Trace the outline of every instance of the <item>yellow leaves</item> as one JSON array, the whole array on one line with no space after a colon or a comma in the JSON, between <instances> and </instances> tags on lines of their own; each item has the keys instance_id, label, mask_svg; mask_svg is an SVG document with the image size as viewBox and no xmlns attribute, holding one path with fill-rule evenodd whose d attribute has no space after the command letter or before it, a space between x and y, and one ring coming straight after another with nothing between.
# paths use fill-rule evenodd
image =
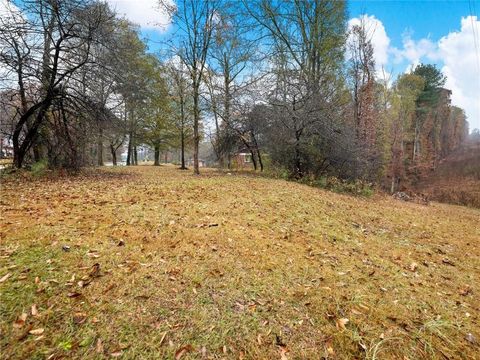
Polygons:
<instances>
[{"instance_id":1,"label":"yellow leaves","mask_svg":"<svg viewBox=\"0 0 480 360\"><path fill-rule=\"evenodd\" d=\"M349 319L345 318L341 318L336 320L336 325L337 329L342 330L346 330L346 326L349 322Z\"/></svg>"}]
</instances>

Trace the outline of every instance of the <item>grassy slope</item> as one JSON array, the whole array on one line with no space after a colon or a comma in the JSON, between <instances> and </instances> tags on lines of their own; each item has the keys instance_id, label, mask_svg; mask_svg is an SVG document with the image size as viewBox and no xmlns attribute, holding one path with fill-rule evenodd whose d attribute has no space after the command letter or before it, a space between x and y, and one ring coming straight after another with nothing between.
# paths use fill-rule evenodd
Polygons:
<instances>
[{"instance_id":1,"label":"grassy slope","mask_svg":"<svg viewBox=\"0 0 480 360\"><path fill-rule=\"evenodd\" d=\"M136 167L98 171L88 176L51 181L7 181L1 188L0 277L12 273L0 286L0 352L3 358L44 358L54 353L54 358L98 358L114 356L125 358L172 358L177 350L186 344L194 347L184 358L268 359L281 357L317 359L386 358L411 359L434 358L479 358L480 347L464 339L469 332L479 342L480 211L456 206L433 204L427 207L379 197L363 199L340 195L284 181L206 172L200 177L171 168ZM12 325L22 312L29 313L25 324L18 329ZM100 277L88 276L94 263L100 264ZM44 328L43 335L27 335L28 329ZM39 314L33 317L30 313L32 304L36 304ZM76 284L82 279L90 284L84 288ZM62 250L63 244L72 247L68 253ZM117 246L122 238L126 246Z\"/></svg>"}]
</instances>

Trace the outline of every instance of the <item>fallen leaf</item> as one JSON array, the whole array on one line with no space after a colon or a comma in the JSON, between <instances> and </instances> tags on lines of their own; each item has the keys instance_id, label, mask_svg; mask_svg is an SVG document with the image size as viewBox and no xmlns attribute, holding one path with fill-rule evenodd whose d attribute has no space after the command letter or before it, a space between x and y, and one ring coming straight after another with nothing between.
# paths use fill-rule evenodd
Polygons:
<instances>
[{"instance_id":1,"label":"fallen leaf","mask_svg":"<svg viewBox=\"0 0 480 360\"><path fill-rule=\"evenodd\" d=\"M12 273L8 273L1 278L0 279L0 283L2 283L6 281L10 276L11 278Z\"/></svg>"},{"instance_id":2,"label":"fallen leaf","mask_svg":"<svg viewBox=\"0 0 480 360\"><path fill-rule=\"evenodd\" d=\"M73 322L76 324L81 324L85 322L87 318L87 314L85 313L78 312L73 315Z\"/></svg>"},{"instance_id":3,"label":"fallen leaf","mask_svg":"<svg viewBox=\"0 0 480 360\"><path fill-rule=\"evenodd\" d=\"M15 328L19 328L23 327L27 318L28 314L24 312L17 318L17 320L13 323L13 327Z\"/></svg>"},{"instance_id":4,"label":"fallen leaf","mask_svg":"<svg viewBox=\"0 0 480 360\"><path fill-rule=\"evenodd\" d=\"M91 271L90 272L89 276L93 278L98 277L100 272L100 265L99 263L95 263L92 267Z\"/></svg>"},{"instance_id":5,"label":"fallen leaf","mask_svg":"<svg viewBox=\"0 0 480 360\"><path fill-rule=\"evenodd\" d=\"M163 343L166 337L168 331L165 331L162 336L159 342L159 346L161 346Z\"/></svg>"},{"instance_id":6,"label":"fallen leaf","mask_svg":"<svg viewBox=\"0 0 480 360\"><path fill-rule=\"evenodd\" d=\"M34 303L31 307L31 312L32 316L36 316L35 317L39 315L38 308L37 310L37 305L35 304Z\"/></svg>"},{"instance_id":7,"label":"fallen leaf","mask_svg":"<svg viewBox=\"0 0 480 360\"><path fill-rule=\"evenodd\" d=\"M116 351L109 354L111 355L109 356L114 357L119 357L123 355L123 351Z\"/></svg>"},{"instance_id":8,"label":"fallen leaf","mask_svg":"<svg viewBox=\"0 0 480 360\"><path fill-rule=\"evenodd\" d=\"M44 329L42 328L38 328L36 329L31 330L30 329L29 334L34 335L40 335L44 333Z\"/></svg>"},{"instance_id":9,"label":"fallen leaf","mask_svg":"<svg viewBox=\"0 0 480 360\"><path fill-rule=\"evenodd\" d=\"M124 240L120 240L117 244L117 246L122 247L120 246L125 246L125 241Z\"/></svg>"},{"instance_id":10,"label":"fallen leaf","mask_svg":"<svg viewBox=\"0 0 480 360\"><path fill-rule=\"evenodd\" d=\"M455 265L451 260L447 258L443 258L442 261L442 263L452 266L456 266Z\"/></svg>"},{"instance_id":11,"label":"fallen leaf","mask_svg":"<svg viewBox=\"0 0 480 360\"><path fill-rule=\"evenodd\" d=\"M32 323L31 325L30 323L22 332L17 338L17 341L21 341L27 337L29 333L29 332L33 327Z\"/></svg>"},{"instance_id":12,"label":"fallen leaf","mask_svg":"<svg viewBox=\"0 0 480 360\"><path fill-rule=\"evenodd\" d=\"M187 345L178 349L175 353L175 360L179 360L180 359L188 352L189 352L193 351L193 347L191 345Z\"/></svg>"},{"instance_id":13,"label":"fallen leaf","mask_svg":"<svg viewBox=\"0 0 480 360\"><path fill-rule=\"evenodd\" d=\"M469 342L473 344L476 344L476 338L472 335L474 334L468 333L465 337L465 339Z\"/></svg>"},{"instance_id":14,"label":"fallen leaf","mask_svg":"<svg viewBox=\"0 0 480 360\"><path fill-rule=\"evenodd\" d=\"M417 270L418 266L419 265L415 262L412 262L410 265L409 269L411 270L409 271L415 272Z\"/></svg>"},{"instance_id":15,"label":"fallen leaf","mask_svg":"<svg viewBox=\"0 0 480 360\"><path fill-rule=\"evenodd\" d=\"M344 330L346 329L346 325L349 321L349 319L345 318L341 318L336 320L336 325L338 329Z\"/></svg>"},{"instance_id":16,"label":"fallen leaf","mask_svg":"<svg viewBox=\"0 0 480 360\"><path fill-rule=\"evenodd\" d=\"M284 347L280 347L280 352L281 360L288 360L287 354L288 352L287 348L283 346Z\"/></svg>"},{"instance_id":17,"label":"fallen leaf","mask_svg":"<svg viewBox=\"0 0 480 360\"><path fill-rule=\"evenodd\" d=\"M459 294L463 296L467 296L468 294L472 293L472 288L468 285L466 285L466 286L462 288L459 292Z\"/></svg>"},{"instance_id":18,"label":"fallen leaf","mask_svg":"<svg viewBox=\"0 0 480 360\"><path fill-rule=\"evenodd\" d=\"M76 292L71 292L66 295L71 298L75 298L80 296L83 294Z\"/></svg>"},{"instance_id":19,"label":"fallen leaf","mask_svg":"<svg viewBox=\"0 0 480 360\"><path fill-rule=\"evenodd\" d=\"M104 351L103 343L101 339L98 339L96 345L96 352L99 353L103 353Z\"/></svg>"}]
</instances>

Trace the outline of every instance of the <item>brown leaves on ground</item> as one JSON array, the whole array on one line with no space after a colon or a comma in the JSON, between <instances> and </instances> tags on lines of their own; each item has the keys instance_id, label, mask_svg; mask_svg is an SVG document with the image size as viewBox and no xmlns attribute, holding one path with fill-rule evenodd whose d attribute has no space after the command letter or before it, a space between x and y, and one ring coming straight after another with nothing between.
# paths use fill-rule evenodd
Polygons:
<instances>
[{"instance_id":1,"label":"brown leaves on ground","mask_svg":"<svg viewBox=\"0 0 480 360\"><path fill-rule=\"evenodd\" d=\"M0 253L0 301L10 312L0 311L0 347L6 358L41 358L50 356L76 359L96 357L149 358L154 353L160 358L292 359L301 358L362 358L380 354L382 358L456 358L477 351L480 325L477 316L480 268L480 251L477 245L480 214L475 210L432 203L429 207L396 201L381 196L365 199L336 194L294 183L246 175L230 176L207 170L199 177L167 167L134 167L118 169L96 170L90 175L45 182L34 180L1 183L0 197L9 201L0 203L0 212L7 221L2 223Z\"/></svg>"}]
</instances>

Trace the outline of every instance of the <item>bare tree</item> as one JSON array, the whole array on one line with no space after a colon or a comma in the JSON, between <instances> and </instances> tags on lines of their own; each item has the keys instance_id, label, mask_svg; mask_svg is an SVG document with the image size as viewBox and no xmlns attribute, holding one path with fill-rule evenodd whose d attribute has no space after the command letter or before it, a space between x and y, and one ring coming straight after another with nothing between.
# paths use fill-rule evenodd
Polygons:
<instances>
[{"instance_id":1,"label":"bare tree","mask_svg":"<svg viewBox=\"0 0 480 360\"><path fill-rule=\"evenodd\" d=\"M216 6L216 2L212 0L179 0L176 6L172 6L170 1L160 0L161 5L170 12L178 28L178 35L181 36L180 45L184 51L179 53L181 59L187 68L191 80L193 101L193 140L194 146L193 150L194 170L194 174L199 174L199 158L200 124L201 117L200 110L200 92L209 50L211 45L213 31L215 24Z\"/></svg>"},{"instance_id":2,"label":"bare tree","mask_svg":"<svg viewBox=\"0 0 480 360\"><path fill-rule=\"evenodd\" d=\"M14 90L19 94L21 106L18 110L18 116L12 136L14 152L14 165L18 168L22 167L26 155L38 138L40 129L47 119L49 110L55 102L68 94L67 87L73 82L80 69L91 61L91 48L93 43L100 41L100 29L111 19L111 15L104 6L87 1L68 0L64 1L52 0L28 0L21 3L21 9L24 16L22 22L16 23L7 19L17 16L11 10L6 21L2 20L1 42L8 46L2 48L1 62L17 76L17 86ZM35 95L27 97L28 89L34 89Z\"/></svg>"}]
</instances>

